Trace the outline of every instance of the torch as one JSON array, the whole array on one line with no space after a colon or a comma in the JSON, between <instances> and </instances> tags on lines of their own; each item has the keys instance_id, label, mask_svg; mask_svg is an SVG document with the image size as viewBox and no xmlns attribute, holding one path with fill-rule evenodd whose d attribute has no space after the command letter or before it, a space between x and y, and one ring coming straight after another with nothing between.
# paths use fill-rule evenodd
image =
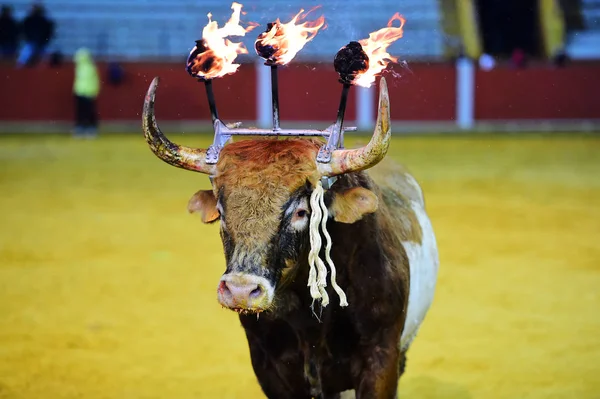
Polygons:
<instances>
[{"instance_id":1,"label":"torch","mask_svg":"<svg viewBox=\"0 0 600 399\"><path fill-rule=\"evenodd\" d=\"M196 45L192 50L186 62L186 70L190 76L197 78L199 82L204 82L210 111L213 124L218 119L218 115L216 105L214 94L212 87L212 78L207 78L208 74L214 67L216 61L216 57L206 56L203 55L211 53L205 41L206 40L202 39L200 40L196 40Z\"/></svg>"},{"instance_id":2,"label":"torch","mask_svg":"<svg viewBox=\"0 0 600 399\"><path fill-rule=\"evenodd\" d=\"M385 69L390 61L397 62L397 58L390 55L386 50L390 44L402 37L405 19L397 12L388 22L387 27L371 33L367 39L350 42L339 50L334 59L334 68L340 77L339 81L343 85L341 98L335 126L339 132L342 128L348 93L352 84L368 88L375 82L375 77ZM393 21L400 21L400 27L393 27ZM340 135L338 144L343 144L343 136Z\"/></svg>"},{"instance_id":3,"label":"torch","mask_svg":"<svg viewBox=\"0 0 600 399\"><path fill-rule=\"evenodd\" d=\"M317 162L329 162L332 150L343 147L343 132L349 129L343 127L344 118L348 94L351 86L356 85L368 88L375 82L375 77L384 70L390 61L396 62L398 60L385 51L389 45L402 36L405 19L397 13L388 21L387 27L371 33L368 38L357 41L352 41L338 51L334 59L334 68L339 75L339 81L343 86L336 121L332 128L327 144L321 148L317 156ZM400 27L393 27L392 23L397 20L401 22Z\"/></svg>"},{"instance_id":4,"label":"torch","mask_svg":"<svg viewBox=\"0 0 600 399\"><path fill-rule=\"evenodd\" d=\"M319 30L326 24L323 16L312 22L296 23L301 19L305 18L307 14L319 7L316 7L303 14L303 8L292 18L290 22L284 24L278 19L274 22L268 23L265 31L260 34L255 42L255 50L259 56L265 60L265 65L270 67L271 73L272 110L273 114L273 131L280 131L280 125L278 92L278 66L288 64L304 46L306 43L314 38Z\"/></svg>"},{"instance_id":5,"label":"torch","mask_svg":"<svg viewBox=\"0 0 600 399\"><path fill-rule=\"evenodd\" d=\"M258 24L250 22L245 29L240 23L241 4L234 2L231 7L232 11L231 17L223 27L219 27L217 22L212 20L212 14L208 13L208 22L202 32L202 39L196 40L195 44L186 61L186 70L189 75L204 83L213 125L219 119L211 80L235 73L240 65L234 63L237 56L248 52L242 43L235 43L226 38L232 36L244 36L248 32L255 28Z\"/></svg>"},{"instance_id":6,"label":"torch","mask_svg":"<svg viewBox=\"0 0 600 399\"><path fill-rule=\"evenodd\" d=\"M349 90L355 79L359 74L363 73L369 69L369 58L363 49L360 43L352 40L349 44L341 48L336 54L334 61L334 68L340 77L339 82L343 84L342 92L337 114L336 127L341 130L343 123ZM338 140L342 140L341 134ZM342 143L337 142L338 146Z\"/></svg>"},{"instance_id":7,"label":"torch","mask_svg":"<svg viewBox=\"0 0 600 399\"><path fill-rule=\"evenodd\" d=\"M255 50L260 57L266 60L264 65L270 66L271 74L271 87L272 101L273 123L273 130L275 131L280 130L279 108L278 93L278 73L277 60L275 56L277 49L274 45L263 43L263 40L274 27L277 31L279 26L277 23L268 23L267 28L258 38L255 43Z\"/></svg>"}]
</instances>

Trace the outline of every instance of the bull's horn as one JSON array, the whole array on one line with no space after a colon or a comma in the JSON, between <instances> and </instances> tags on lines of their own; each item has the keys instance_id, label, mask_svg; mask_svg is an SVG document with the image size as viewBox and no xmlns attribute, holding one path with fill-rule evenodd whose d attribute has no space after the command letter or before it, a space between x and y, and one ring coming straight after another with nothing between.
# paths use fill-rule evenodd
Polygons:
<instances>
[{"instance_id":1,"label":"bull's horn","mask_svg":"<svg viewBox=\"0 0 600 399\"><path fill-rule=\"evenodd\" d=\"M382 77L380 81L380 87L378 111L378 116L374 133L370 141L366 146L356 149L335 150L332 154L331 159L329 163L319 163L319 171L322 176L333 176L345 173L364 170L372 167L381 161L385 156L388 150L391 139L389 95L385 78Z\"/></svg>"},{"instance_id":2,"label":"bull's horn","mask_svg":"<svg viewBox=\"0 0 600 399\"><path fill-rule=\"evenodd\" d=\"M159 82L159 78L155 77L149 87L144 103L142 121L144 134L147 142L154 154L163 161L174 166L185 169L212 175L214 166L206 163L206 150L186 147L175 144L168 140L161 131L156 121L154 109L156 90Z\"/></svg>"}]
</instances>

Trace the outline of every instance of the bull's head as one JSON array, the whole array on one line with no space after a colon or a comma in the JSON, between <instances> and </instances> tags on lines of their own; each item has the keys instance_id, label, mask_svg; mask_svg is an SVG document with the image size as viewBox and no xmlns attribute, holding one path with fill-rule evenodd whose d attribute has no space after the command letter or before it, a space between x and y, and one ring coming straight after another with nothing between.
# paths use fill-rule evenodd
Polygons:
<instances>
[{"instance_id":1,"label":"bull's head","mask_svg":"<svg viewBox=\"0 0 600 399\"><path fill-rule=\"evenodd\" d=\"M154 114L155 93L158 80L152 82L144 102L143 127L146 139L153 152L162 160L177 167L207 174L212 178L213 190L199 191L193 195L188 204L189 211L199 213L204 224L219 221L227 267L218 286L218 300L224 306L237 311L258 312L270 309L276 301L277 292L300 276L308 276L309 257L316 255L310 251L315 239L320 242L319 225L321 221L311 217L311 213L320 213L324 210L329 217L340 223L355 223L366 214L376 212L378 204L377 196L367 188L358 187L342 190L333 189L326 193L326 199L317 199L313 193L322 188L319 179L368 169L383 159L389 146L390 132L389 99L385 79L381 78L378 119L373 136L366 146L356 149L338 149L333 152L329 163L320 163L315 160L321 144L318 140L299 139L279 140L271 138L241 141L228 144L220 151L218 164L206 164L206 150L176 145L167 139L157 125ZM339 289L332 279L333 288Z\"/></svg>"}]
</instances>

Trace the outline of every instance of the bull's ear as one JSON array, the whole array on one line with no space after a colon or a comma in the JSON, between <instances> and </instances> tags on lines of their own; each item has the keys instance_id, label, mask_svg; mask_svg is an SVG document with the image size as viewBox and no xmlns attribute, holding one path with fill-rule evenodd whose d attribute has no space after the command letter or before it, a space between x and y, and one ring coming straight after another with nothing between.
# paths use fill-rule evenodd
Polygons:
<instances>
[{"instance_id":1,"label":"bull's ear","mask_svg":"<svg viewBox=\"0 0 600 399\"><path fill-rule=\"evenodd\" d=\"M200 190L194 194L191 198L188 203L188 211L191 213L199 212L203 223L211 223L215 221L220 217L219 212L217 209L217 201L212 191L210 190Z\"/></svg>"},{"instance_id":2,"label":"bull's ear","mask_svg":"<svg viewBox=\"0 0 600 399\"><path fill-rule=\"evenodd\" d=\"M378 208L378 198L373 192L365 188L359 187L355 187L342 192L338 192L334 193L331 204L329 208L329 212L333 216L335 221L343 223L353 223L363 218L364 215L375 212Z\"/></svg>"}]
</instances>

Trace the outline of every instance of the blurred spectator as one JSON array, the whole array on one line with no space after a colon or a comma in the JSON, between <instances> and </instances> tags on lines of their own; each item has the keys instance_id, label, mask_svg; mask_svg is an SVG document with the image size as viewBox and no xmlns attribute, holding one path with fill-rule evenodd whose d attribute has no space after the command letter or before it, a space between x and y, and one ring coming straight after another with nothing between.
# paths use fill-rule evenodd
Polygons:
<instances>
[{"instance_id":1,"label":"blurred spectator","mask_svg":"<svg viewBox=\"0 0 600 399\"><path fill-rule=\"evenodd\" d=\"M30 14L25 18L22 24L22 32L25 43L18 58L18 66L28 66L35 65L45 53L46 48L54 36L55 26L54 22L47 17L45 9L42 4L36 3L32 6Z\"/></svg>"},{"instance_id":2,"label":"blurred spectator","mask_svg":"<svg viewBox=\"0 0 600 399\"><path fill-rule=\"evenodd\" d=\"M84 48L79 48L74 55L75 69L75 76L73 89L75 101L75 128L74 133L76 137L95 137L97 133L98 122L96 100L100 90L100 81L97 69L92 56L88 49Z\"/></svg>"},{"instance_id":3,"label":"blurred spectator","mask_svg":"<svg viewBox=\"0 0 600 399\"><path fill-rule=\"evenodd\" d=\"M526 55L523 49L519 48L516 48L512 53L511 58L511 62L513 67L518 68L523 68L525 67L527 62Z\"/></svg>"},{"instance_id":4,"label":"blurred spectator","mask_svg":"<svg viewBox=\"0 0 600 399\"><path fill-rule=\"evenodd\" d=\"M14 59L17 53L19 40L19 27L17 22L12 15L12 8L7 5L3 5L0 14L0 57L3 59Z\"/></svg>"}]
</instances>

